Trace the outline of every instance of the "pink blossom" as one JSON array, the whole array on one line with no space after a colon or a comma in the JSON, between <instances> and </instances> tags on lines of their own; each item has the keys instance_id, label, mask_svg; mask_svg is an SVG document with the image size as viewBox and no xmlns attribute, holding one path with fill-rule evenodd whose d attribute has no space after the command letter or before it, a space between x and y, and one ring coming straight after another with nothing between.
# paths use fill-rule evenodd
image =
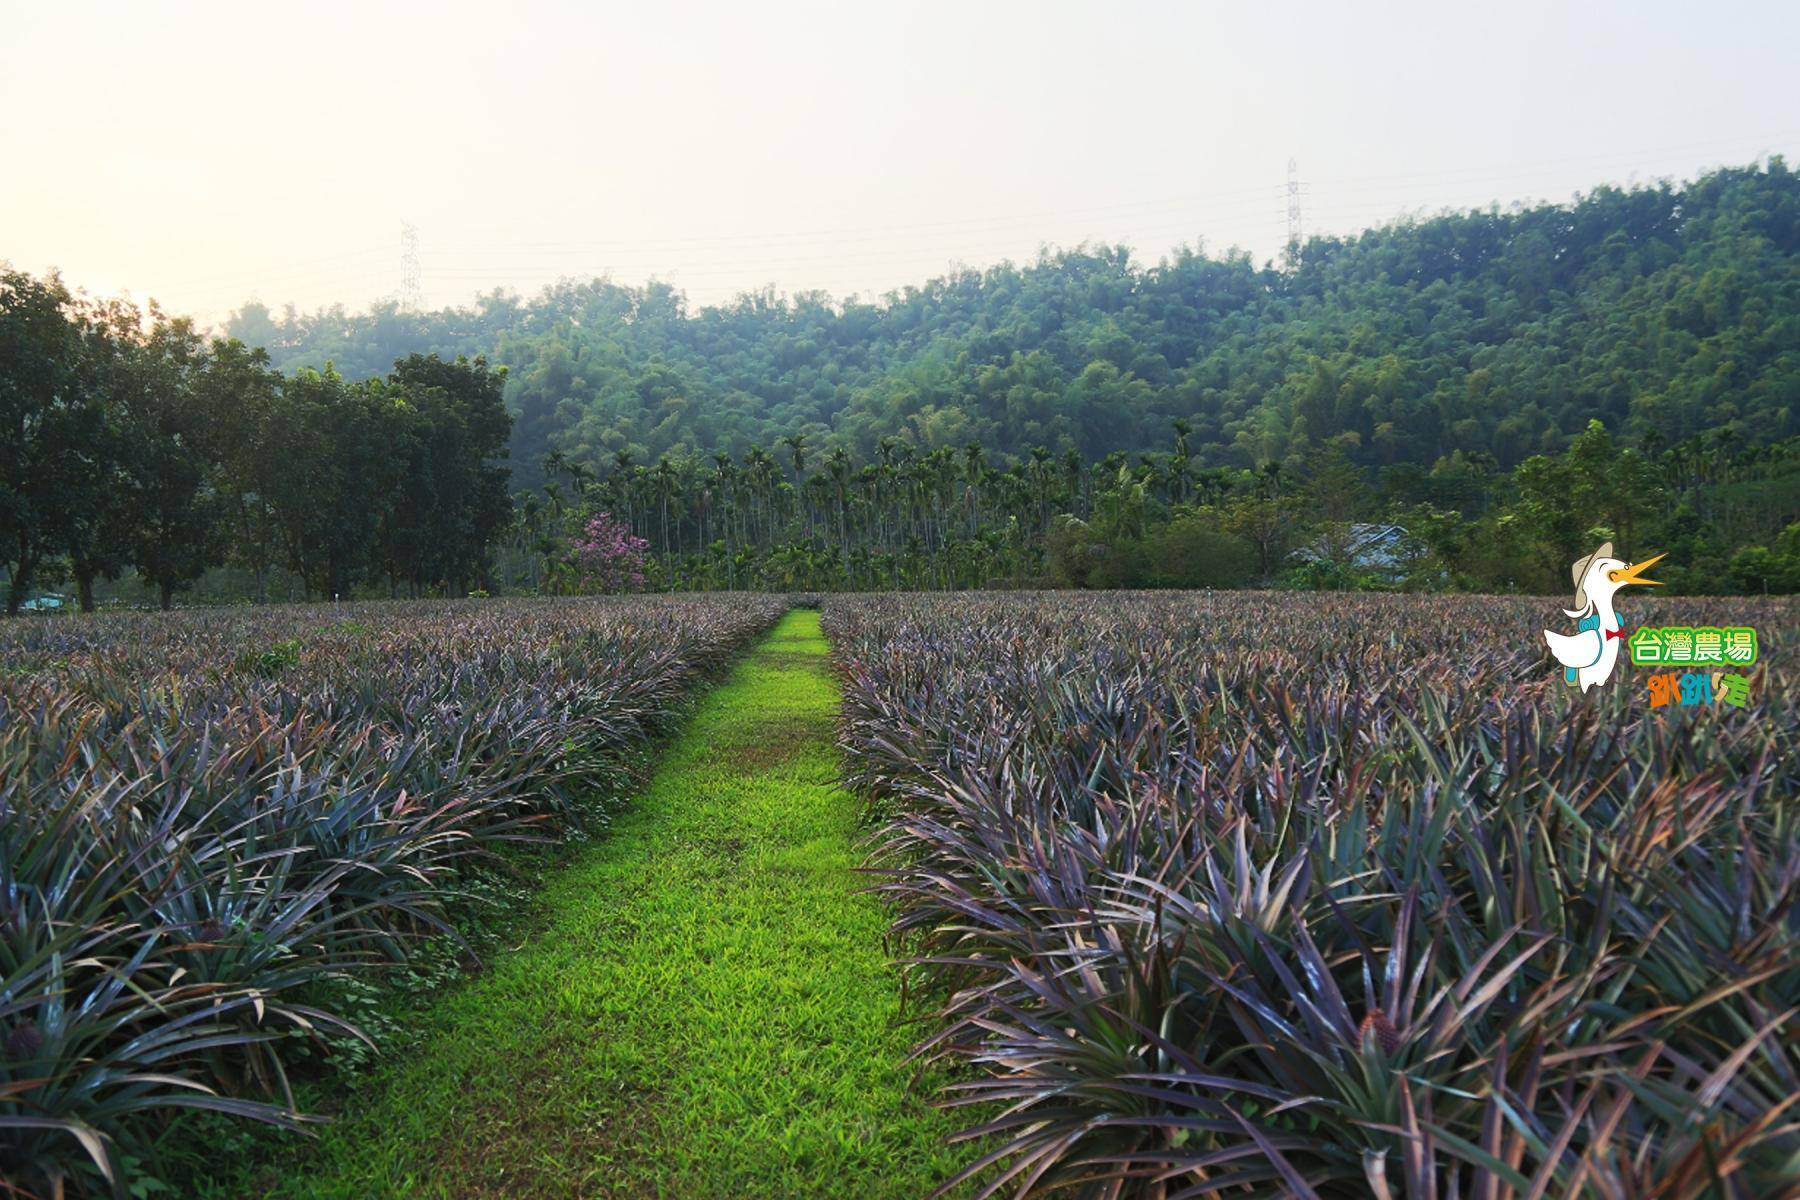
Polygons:
<instances>
[{"instance_id":1,"label":"pink blossom","mask_svg":"<svg viewBox=\"0 0 1800 1200\"><path fill-rule=\"evenodd\" d=\"M610 592L633 590L643 586L645 579L644 569L647 540L633 535L625 524L606 512L600 512L588 520L581 536L571 540L571 555L583 589Z\"/></svg>"}]
</instances>

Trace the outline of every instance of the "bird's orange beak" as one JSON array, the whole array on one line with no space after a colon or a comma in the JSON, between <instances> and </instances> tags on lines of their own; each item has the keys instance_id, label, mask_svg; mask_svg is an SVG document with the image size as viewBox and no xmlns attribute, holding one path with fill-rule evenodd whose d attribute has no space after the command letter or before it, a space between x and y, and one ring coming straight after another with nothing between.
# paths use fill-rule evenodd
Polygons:
<instances>
[{"instance_id":1,"label":"bird's orange beak","mask_svg":"<svg viewBox=\"0 0 1800 1200\"><path fill-rule=\"evenodd\" d=\"M1641 573L1649 568L1667 555L1660 554L1648 559L1632 564L1626 568L1609 571L1608 576L1611 581L1620 585L1634 584L1651 585L1661 585L1661 581L1641 577Z\"/></svg>"}]
</instances>

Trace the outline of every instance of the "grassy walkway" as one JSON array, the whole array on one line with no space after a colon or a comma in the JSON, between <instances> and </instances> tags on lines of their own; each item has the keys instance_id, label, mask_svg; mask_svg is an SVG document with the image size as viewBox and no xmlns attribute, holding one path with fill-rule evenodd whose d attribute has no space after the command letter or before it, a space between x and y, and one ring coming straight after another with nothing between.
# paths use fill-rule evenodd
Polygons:
<instances>
[{"instance_id":1,"label":"grassy walkway","mask_svg":"<svg viewBox=\"0 0 1800 1200\"><path fill-rule=\"evenodd\" d=\"M902 1059L909 1038L895 1027L897 986L882 954L880 905L857 891L854 803L834 785L837 762L831 735L837 699L815 613L795 611L699 707L644 795L595 847L557 878L545 899L553 920L545 932L433 1007L431 1031L419 1055L390 1069L369 1106L324 1134L318 1154L274 1194L291 1198L442 1197L922 1197L953 1170L953 1153L941 1147L953 1120L930 1109Z\"/></svg>"}]
</instances>

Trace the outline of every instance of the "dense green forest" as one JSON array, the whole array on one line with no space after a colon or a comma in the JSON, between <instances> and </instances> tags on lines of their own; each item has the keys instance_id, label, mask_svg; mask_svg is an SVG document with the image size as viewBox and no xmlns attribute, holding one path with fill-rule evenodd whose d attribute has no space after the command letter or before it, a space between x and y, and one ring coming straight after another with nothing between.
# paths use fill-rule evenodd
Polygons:
<instances>
[{"instance_id":1,"label":"dense green forest","mask_svg":"<svg viewBox=\"0 0 1800 1200\"><path fill-rule=\"evenodd\" d=\"M1282 269L1187 251L1147 269L1118 249L1080 249L934 281L869 304L763 293L692 313L671 288L566 282L529 301L494 293L471 310L235 314L225 338L205 339L186 321L70 293L59 279L0 276L0 554L11 607L41 587L72 581L86 606L107 580L132 575L167 603L189 587L206 599L583 588L601 543L634 557L602 577L662 588L1189 587L1280 586L1561 591L1572 558L1613 537L1626 553L1668 552L1668 582L1693 592L1800 591L1800 181L1779 160L1674 186L1599 190L1571 205L1456 214L1293 247Z\"/></svg>"},{"instance_id":2,"label":"dense green forest","mask_svg":"<svg viewBox=\"0 0 1800 1200\"><path fill-rule=\"evenodd\" d=\"M96 584L131 574L167 606L209 572L231 563L244 571L241 599L272 599L278 571L315 597L348 596L356 587L461 592L488 576L493 545L513 519L503 454L511 424L501 401L501 375L482 362L407 355L383 378L351 382L330 371L274 372L263 353L233 340L204 338L186 319L72 294L60 281L0 269L0 560L8 614L48 585L74 584L82 609L94 607Z\"/></svg>"},{"instance_id":3,"label":"dense green forest","mask_svg":"<svg viewBox=\"0 0 1800 1200\"><path fill-rule=\"evenodd\" d=\"M1034 264L961 272L869 302L834 303L822 294L750 293L728 307L691 310L671 287L568 281L528 300L497 292L469 308L413 315L391 307L280 316L250 304L229 321L231 335L268 351L278 369L331 364L352 380L380 375L405 353L480 354L511 369L505 396L517 418L511 450L516 485L535 488L548 453L597 468L623 450L639 461L745 453L797 433L868 463L888 436L924 452L976 443L1003 465L1042 447L1059 456L1167 450L1171 420L1185 419L1199 467L1298 466L1312 449L1349 437L1351 460L1369 469L1409 462L1425 468L1457 452L1490 456L1503 468L1564 445L1596 418L1627 442L1653 451L1724 427L1752 443L1800 434L1800 182L1780 158L1761 166L1719 171L1682 186L1598 189L1571 205L1458 213L1372 229L1352 239L1312 237L1286 269L1184 249L1152 267L1105 246L1045 254Z\"/></svg>"}]
</instances>

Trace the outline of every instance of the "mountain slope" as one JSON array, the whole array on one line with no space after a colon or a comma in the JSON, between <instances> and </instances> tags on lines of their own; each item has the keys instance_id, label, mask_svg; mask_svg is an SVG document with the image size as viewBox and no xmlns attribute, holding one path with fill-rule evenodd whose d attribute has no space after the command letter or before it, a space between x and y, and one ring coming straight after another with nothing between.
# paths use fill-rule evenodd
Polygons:
<instances>
[{"instance_id":1,"label":"mountain slope","mask_svg":"<svg viewBox=\"0 0 1800 1200\"><path fill-rule=\"evenodd\" d=\"M1684 185L1598 190L1569 205L1467 212L1390 224L1348 239L1312 238L1292 272L1186 250L1145 268L1120 248L1084 248L941 278L869 303L834 304L821 294L748 294L729 307L691 310L670 287L568 281L527 300L495 292L471 308L411 315L386 305L365 313L282 314L251 304L234 315L228 332L267 349L281 368L332 362L347 376L377 375L405 352L484 354L508 367L516 484L536 483L542 456L556 449L578 462L743 450L799 432L870 458L884 436L931 446L980 442L999 457L1073 446L1087 457L1165 447L1173 418L1192 423L1192 447L1207 466L1288 460L1325 441L1344 441L1363 464L1428 463L1457 450L1490 454L1504 465L1563 444L1595 417L1637 442L1668 443L1724 426L1750 442L1800 434L1800 182L1780 158L1765 165L1719 171Z\"/></svg>"}]
</instances>

